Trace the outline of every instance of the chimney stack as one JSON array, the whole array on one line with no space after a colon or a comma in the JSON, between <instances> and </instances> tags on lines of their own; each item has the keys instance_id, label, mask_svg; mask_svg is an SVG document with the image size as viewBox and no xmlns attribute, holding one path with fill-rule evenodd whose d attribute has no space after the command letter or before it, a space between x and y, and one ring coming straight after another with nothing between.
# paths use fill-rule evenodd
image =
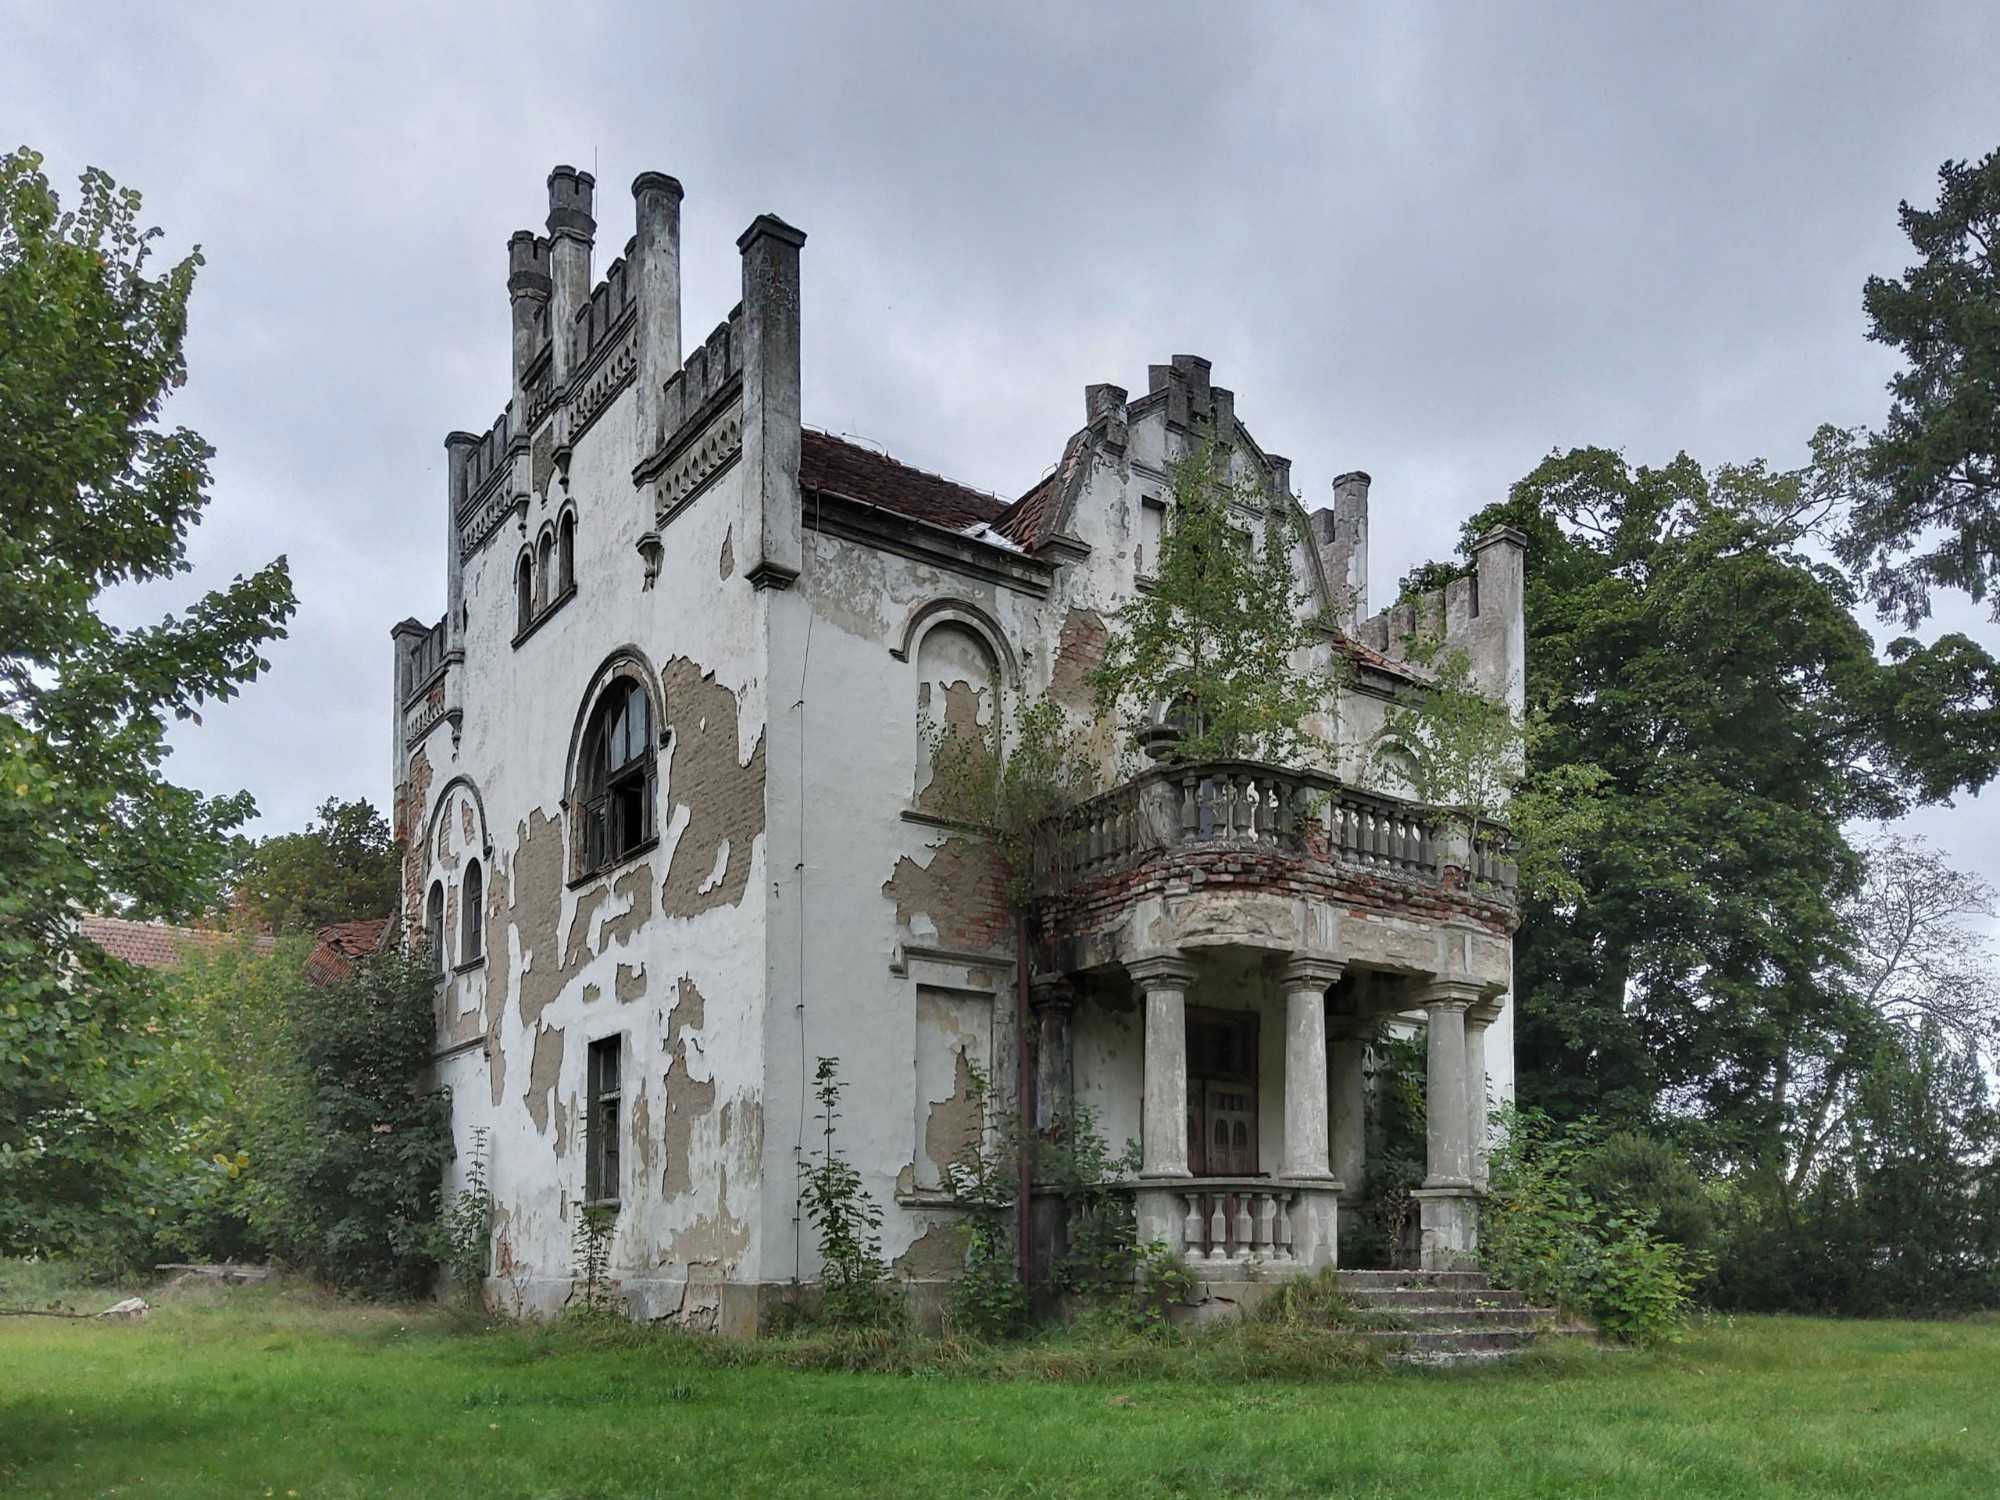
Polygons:
<instances>
[{"instance_id":1,"label":"chimney stack","mask_svg":"<svg viewBox=\"0 0 2000 1500\"><path fill-rule=\"evenodd\" d=\"M1340 624L1349 628L1368 615L1368 499L1371 480L1366 472L1354 471L1337 477L1333 483L1334 502L1331 509L1320 509L1311 514L1312 531L1334 599L1335 612Z\"/></svg>"},{"instance_id":2,"label":"chimney stack","mask_svg":"<svg viewBox=\"0 0 2000 1500\"><path fill-rule=\"evenodd\" d=\"M574 356L573 333L577 315L590 296L592 276L591 259L596 224L593 215L594 177L567 165L557 165L548 176L549 209L546 224L550 245L550 265L552 285L551 320L554 382L559 389L570 379Z\"/></svg>"},{"instance_id":3,"label":"chimney stack","mask_svg":"<svg viewBox=\"0 0 2000 1500\"><path fill-rule=\"evenodd\" d=\"M512 318L512 364L514 391L521 393L526 369L540 350L543 316L551 297L550 242L525 229L513 233L508 244L508 287ZM517 411L517 422L525 428L526 411Z\"/></svg>"},{"instance_id":4,"label":"chimney stack","mask_svg":"<svg viewBox=\"0 0 2000 1500\"><path fill-rule=\"evenodd\" d=\"M636 235L628 266L637 300L637 409L641 459L651 456L664 438L662 390L666 381L682 367L680 300L680 210L684 190L674 177L648 170L633 181Z\"/></svg>"},{"instance_id":5,"label":"chimney stack","mask_svg":"<svg viewBox=\"0 0 2000 1500\"><path fill-rule=\"evenodd\" d=\"M470 458L482 438L472 433L453 431L445 437L448 465L447 538L447 609L446 624L448 649L461 649L463 642L463 565L459 545L459 517L467 501ZM517 386L520 366L517 361Z\"/></svg>"},{"instance_id":6,"label":"chimney stack","mask_svg":"<svg viewBox=\"0 0 2000 1500\"><path fill-rule=\"evenodd\" d=\"M745 511L736 546L738 562L756 588L788 588L798 576L802 560L799 472L801 451L800 252L807 235L772 215L760 215L738 240L742 266L744 346L743 377Z\"/></svg>"}]
</instances>

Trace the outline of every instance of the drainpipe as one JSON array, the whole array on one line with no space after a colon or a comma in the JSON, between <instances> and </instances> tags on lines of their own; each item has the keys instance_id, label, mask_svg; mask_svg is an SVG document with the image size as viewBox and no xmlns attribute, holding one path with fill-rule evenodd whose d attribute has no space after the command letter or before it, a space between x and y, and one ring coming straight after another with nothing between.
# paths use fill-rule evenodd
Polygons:
<instances>
[{"instance_id":1,"label":"drainpipe","mask_svg":"<svg viewBox=\"0 0 2000 1500\"><path fill-rule=\"evenodd\" d=\"M1017 1263L1019 1279L1024 1289L1032 1288L1033 1258L1031 1239L1031 1195L1033 1171L1034 1071L1030 1054L1029 922L1025 914L1016 914L1016 1029L1015 1046L1017 1131L1019 1136L1016 1219Z\"/></svg>"}]
</instances>

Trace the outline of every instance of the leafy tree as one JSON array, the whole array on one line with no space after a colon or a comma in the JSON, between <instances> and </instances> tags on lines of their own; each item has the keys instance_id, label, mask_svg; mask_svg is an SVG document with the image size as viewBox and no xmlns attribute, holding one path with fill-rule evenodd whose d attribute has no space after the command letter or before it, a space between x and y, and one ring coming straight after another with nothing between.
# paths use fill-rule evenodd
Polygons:
<instances>
[{"instance_id":1,"label":"leafy tree","mask_svg":"<svg viewBox=\"0 0 2000 1500\"><path fill-rule=\"evenodd\" d=\"M1794 1069L1799 1080L1798 1119L1793 1128L1787 1188L1795 1196L1810 1179L1827 1147L1843 1136L1862 1079L1879 1058L1885 1030L1900 1034L1905 1044L1914 1044L1919 1028L1934 1024L1943 1042L1977 1058L1994 1058L2000 1039L2000 965L1980 925L2000 913L2000 894L1978 876L1954 869L1925 842L1884 832L1861 850L1865 863L1861 884L1841 909L1851 943L1843 976L1862 1009L1845 1044L1832 1054L1802 1057Z\"/></svg>"},{"instance_id":2,"label":"leafy tree","mask_svg":"<svg viewBox=\"0 0 2000 1500\"><path fill-rule=\"evenodd\" d=\"M247 849L235 877L232 905L238 913L273 931L313 931L325 925L383 915L395 907L399 891L401 853L384 816L364 798L346 802L329 797L303 832L271 836Z\"/></svg>"},{"instance_id":3,"label":"leafy tree","mask_svg":"<svg viewBox=\"0 0 2000 1500\"><path fill-rule=\"evenodd\" d=\"M1183 730L1174 753L1183 760L1250 758L1281 762L1300 759L1311 738L1301 729L1307 717L1323 711L1337 683L1331 670L1298 665L1320 647L1322 622L1292 570L1292 550L1302 542L1298 520L1288 501L1276 505L1248 479L1231 478L1223 451L1207 445L1170 467L1171 496L1168 525L1153 586L1120 609L1093 679L1099 713L1121 714L1135 735L1151 729L1163 708ZM1247 518L1262 517L1258 536Z\"/></svg>"},{"instance_id":4,"label":"leafy tree","mask_svg":"<svg viewBox=\"0 0 2000 1500\"><path fill-rule=\"evenodd\" d=\"M137 915L181 915L207 907L227 856L226 836L252 813L247 793L212 799L165 781L166 724L234 693L268 666L259 653L294 610L283 558L147 628L117 629L98 613L105 589L186 572L186 536L205 506L210 450L194 432L160 425L165 396L186 377L182 349L198 251L155 276L147 273L154 232L138 228L139 197L94 169L83 176L77 209L65 213L31 150L0 157L0 572L8 581L0 596L0 1252L107 1244L134 1205L149 1201L144 1178L179 1153L178 1110L158 1095L181 1030L152 983L80 938L75 913L123 909Z\"/></svg>"},{"instance_id":5,"label":"leafy tree","mask_svg":"<svg viewBox=\"0 0 2000 1500\"><path fill-rule=\"evenodd\" d=\"M1822 434L1830 469L1839 475L1854 504L1838 549L1843 560L1862 573L1880 608L1914 625L1930 612L1932 592L1937 587L1959 588L1981 601L2000 576L2000 150L1974 165L1952 160L1941 165L1939 203L1932 211L1899 204L1900 225L1921 259L1898 278L1869 277L1863 292L1872 340L1899 349L1908 363L1891 381L1892 405L1884 428L1863 437L1831 431Z\"/></svg>"},{"instance_id":6,"label":"leafy tree","mask_svg":"<svg viewBox=\"0 0 2000 1500\"><path fill-rule=\"evenodd\" d=\"M1803 546L1818 498L1810 473L1776 473L1760 463L1706 470L1684 455L1662 468L1632 468L1617 453L1585 448L1553 456L1466 525L1465 542L1502 523L1527 532L1527 696L1543 727L1532 750L1539 767L1590 766L1602 771L1603 829L1573 860L1574 894L1529 896L1516 946L1521 1098L1557 1114L1641 1127L1669 1111L1723 1159L1779 1158L1800 1055L1836 1052L1864 1018L1842 974L1850 936L1840 903L1856 889L1863 867L1842 826L1985 783L1999 753L1994 661L1964 637L1897 645L1883 662L1852 615L1853 591Z\"/></svg>"}]
</instances>

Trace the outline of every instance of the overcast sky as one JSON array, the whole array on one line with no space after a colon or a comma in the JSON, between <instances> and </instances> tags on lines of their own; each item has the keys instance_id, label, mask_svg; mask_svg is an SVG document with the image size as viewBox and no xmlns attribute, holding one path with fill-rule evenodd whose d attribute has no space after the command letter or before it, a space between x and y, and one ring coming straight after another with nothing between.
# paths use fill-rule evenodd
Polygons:
<instances>
[{"instance_id":1,"label":"overcast sky","mask_svg":"<svg viewBox=\"0 0 2000 1500\"><path fill-rule=\"evenodd\" d=\"M1799 459L1816 424L1879 422L1893 356L1863 339L1862 280L1907 264L1895 204L1933 198L1937 164L2000 147L2000 4L1179 6L496 4L118 4L0 0L0 142L38 147L67 198L87 163L140 190L173 249L202 244L187 386L168 410L218 447L212 508L193 540L194 575L117 602L135 620L288 553L301 607L268 677L176 738L173 777L217 792L250 787L270 832L299 826L328 794L389 800L390 623L444 608L444 432L487 427L508 392L507 234L543 224L547 168L566 160L598 175L599 273L631 235L630 180L656 168L684 182L684 326L691 340L719 322L739 294L735 236L761 210L803 227L806 420L1008 497L1040 478L1082 417L1085 383L1145 388L1147 363L1204 354L1265 447L1288 454L1309 508L1350 467L1372 472L1377 594L1556 446L1614 445L1636 462ZM2000 882L2000 790L1915 822L1962 862ZM2000 650L2000 629L1955 599L1938 618Z\"/></svg>"}]
</instances>

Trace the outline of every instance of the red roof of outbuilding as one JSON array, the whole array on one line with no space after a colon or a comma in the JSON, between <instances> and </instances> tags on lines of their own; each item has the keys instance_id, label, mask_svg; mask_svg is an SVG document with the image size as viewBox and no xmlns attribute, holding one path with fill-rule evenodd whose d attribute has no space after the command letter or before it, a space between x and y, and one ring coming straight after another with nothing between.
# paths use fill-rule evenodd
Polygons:
<instances>
[{"instance_id":1,"label":"red roof of outbuilding","mask_svg":"<svg viewBox=\"0 0 2000 1500\"><path fill-rule=\"evenodd\" d=\"M101 915L86 915L80 922L81 934L113 957L136 966L154 970L172 969L191 951L208 950L235 941L238 935L232 931L194 928ZM275 947L275 938L262 934L253 940L258 953L269 953Z\"/></svg>"},{"instance_id":2,"label":"red roof of outbuilding","mask_svg":"<svg viewBox=\"0 0 2000 1500\"><path fill-rule=\"evenodd\" d=\"M305 970L307 978L318 985L336 983L352 974L356 960L379 950L390 918L380 917L330 925L319 929L316 943L306 962Z\"/></svg>"}]
</instances>

